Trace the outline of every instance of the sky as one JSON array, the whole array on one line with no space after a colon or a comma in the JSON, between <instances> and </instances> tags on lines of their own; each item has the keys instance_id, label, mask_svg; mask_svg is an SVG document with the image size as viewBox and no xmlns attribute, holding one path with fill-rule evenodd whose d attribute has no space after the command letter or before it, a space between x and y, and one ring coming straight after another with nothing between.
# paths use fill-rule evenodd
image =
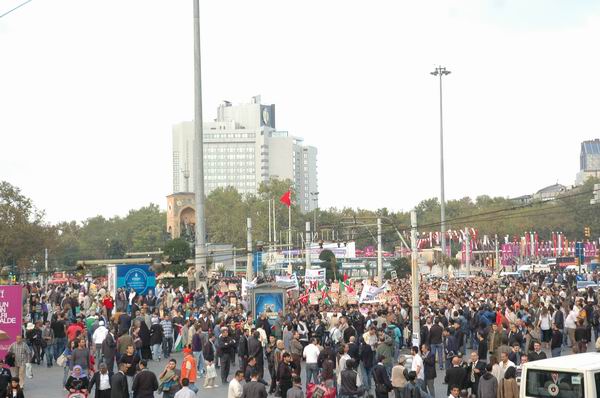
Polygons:
<instances>
[{"instance_id":1,"label":"sky","mask_svg":"<svg viewBox=\"0 0 600 398\"><path fill-rule=\"evenodd\" d=\"M277 128L301 137L318 148L319 207L384 208L407 211L424 199L439 196L439 81L429 73L439 64L453 72L443 79L446 194L447 200L483 194L508 197L531 193L557 182L571 186L579 167L580 141L600 137L599 101L600 85L598 39L600 35L600 2L589 0L326 0L200 0L204 119L213 120L220 101L247 102L255 95L277 106ZM0 178L20 187L53 222L119 215L152 202L164 207L172 188L171 165L171 125L194 117L192 0L34 0L0 20ZM0 0L1 15L24 0Z\"/></svg>"}]
</instances>

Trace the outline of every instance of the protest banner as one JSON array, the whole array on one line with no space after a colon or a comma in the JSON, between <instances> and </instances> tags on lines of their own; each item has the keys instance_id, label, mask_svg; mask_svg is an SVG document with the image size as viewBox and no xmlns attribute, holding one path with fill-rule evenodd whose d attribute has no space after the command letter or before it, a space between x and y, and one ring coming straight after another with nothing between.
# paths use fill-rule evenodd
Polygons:
<instances>
[{"instance_id":1,"label":"protest banner","mask_svg":"<svg viewBox=\"0 0 600 398\"><path fill-rule=\"evenodd\" d=\"M314 269L306 269L305 274L305 284L309 284L314 281L325 283L326 279L326 270L323 268L318 268Z\"/></svg>"}]
</instances>

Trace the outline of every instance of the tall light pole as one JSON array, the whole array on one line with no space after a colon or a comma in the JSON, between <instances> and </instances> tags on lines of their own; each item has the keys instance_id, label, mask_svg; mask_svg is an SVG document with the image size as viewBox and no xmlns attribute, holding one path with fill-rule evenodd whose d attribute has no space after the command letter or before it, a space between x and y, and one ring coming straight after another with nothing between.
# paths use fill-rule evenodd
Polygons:
<instances>
[{"instance_id":1,"label":"tall light pole","mask_svg":"<svg viewBox=\"0 0 600 398\"><path fill-rule=\"evenodd\" d=\"M451 73L451 72L444 67L438 66L431 74L435 76L439 76L439 91L440 113L440 179L441 191L440 195L441 217L440 223L441 225L441 237L442 259L446 256L446 236L445 213L445 194L444 171L444 157L443 122L442 81L442 77ZM445 267L442 264L442 273Z\"/></svg>"},{"instance_id":2,"label":"tall light pole","mask_svg":"<svg viewBox=\"0 0 600 398\"><path fill-rule=\"evenodd\" d=\"M206 247L206 235L204 203L204 179L203 156L203 128L202 105L201 68L200 23L199 16L199 0L193 0L194 42L194 93L195 107L194 130L194 184L196 209L195 242L195 286L198 290L202 285L206 294L208 292L207 288L206 259L207 254Z\"/></svg>"}]
</instances>

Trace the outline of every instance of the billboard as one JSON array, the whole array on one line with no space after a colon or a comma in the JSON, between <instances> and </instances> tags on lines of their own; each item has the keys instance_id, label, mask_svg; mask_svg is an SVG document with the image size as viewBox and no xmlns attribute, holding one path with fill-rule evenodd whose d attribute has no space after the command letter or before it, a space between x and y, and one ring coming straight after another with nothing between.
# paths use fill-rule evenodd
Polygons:
<instances>
[{"instance_id":1,"label":"billboard","mask_svg":"<svg viewBox=\"0 0 600 398\"><path fill-rule=\"evenodd\" d=\"M22 286L18 285L12 285L8 286L0 286L0 359L5 357L11 344L16 341L16 336L22 334L22 309L23 307Z\"/></svg>"},{"instance_id":2,"label":"billboard","mask_svg":"<svg viewBox=\"0 0 600 398\"><path fill-rule=\"evenodd\" d=\"M154 292L156 284L156 280L155 273L150 269L150 265L145 264L141 265L116 265L116 288L126 288L127 290L134 289L138 295L146 295L151 290ZM109 268L109 282L110 280L110 266Z\"/></svg>"},{"instance_id":3,"label":"billboard","mask_svg":"<svg viewBox=\"0 0 600 398\"><path fill-rule=\"evenodd\" d=\"M257 317L261 314L265 313L269 319L277 319L279 311L284 312L284 293L279 291L277 292L256 292L254 295L254 303L255 313Z\"/></svg>"}]
</instances>

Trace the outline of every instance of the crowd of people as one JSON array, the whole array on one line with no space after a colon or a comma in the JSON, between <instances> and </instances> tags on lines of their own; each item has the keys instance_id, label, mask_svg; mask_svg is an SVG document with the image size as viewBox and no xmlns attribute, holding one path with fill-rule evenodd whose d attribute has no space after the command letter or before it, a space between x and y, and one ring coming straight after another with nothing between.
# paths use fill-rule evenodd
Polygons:
<instances>
[{"instance_id":1,"label":"crowd of people","mask_svg":"<svg viewBox=\"0 0 600 398\"><path fill-rule=\"evenodd\" d=\"M264 398L271 394L279 397L298 398L314 395L318 396L351 398L367 395L385 398L392 392L396 398L420 398L471 395L481 398L517 398L520 369L524 363L554 356L588 351L588 345L600 337L600 310L598 293L592 289L577 291L575 274L556 272L497 278L480 276L448 279L438 278L423 279L420 286L419 345L413 345L410 280L388 280L388 289L396 298L359 304L342 304L323 300L317 305L308 305L297 299L288 300L286 310L268 318L266 314L252 314L240 288L224 293L216 280L210 282L207 292L160 285L146 295L120 289L114 298L103 284L91 280L47 288L38 284L27 284L26 325L24 332L11 347L0 369L0 397L21 397L27 390L27 366L64 367L62 384L67 394L93 394L100 398L153 397L157 391L167 398L195 397L199 391L228 385L228 398ZM164 369L156 374L147 368L152 361L165 363ZM436 391L435 384L442 372L447 391ZM182 351L182 359L178 361L172 353ZM290 296L297 297L299 291L289 291ZM595 272L587 278L598 280Z\"/></svg>"}]
</instances>

